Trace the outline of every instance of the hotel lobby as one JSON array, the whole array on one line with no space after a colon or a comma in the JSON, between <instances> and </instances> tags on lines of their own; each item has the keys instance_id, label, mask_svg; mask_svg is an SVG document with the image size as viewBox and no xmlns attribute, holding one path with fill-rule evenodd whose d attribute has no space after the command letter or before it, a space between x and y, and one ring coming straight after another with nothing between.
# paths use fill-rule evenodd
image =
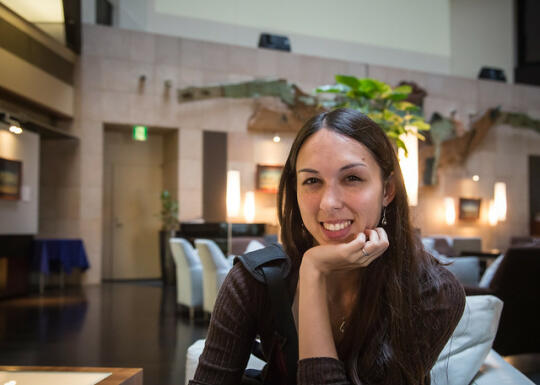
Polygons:
<instances>
[{"instance_id":1,"label":"hotel lobby","mask_svg":"<svg viewBox=\"0 0 540 385\"><path fill-rule=\"evenodd\" d=\"M372 80L395 89L407 87L407 100L432 129L420 132L425 138L402 136L410 154L400 157L412 221L426 251L446 261L470 297L493 295L489 342L482 345L483 355L458 384L481 383L540 384L540 334L534 324L539 310L540 234L540 78L533 16L538 8L534 1L488 0L418 0L406 5L396 0L380 2L255 4L245 1L176 2L171 0L0 1L0 351L0 372L34 370L70 371L87 367L104 377L85 383L187 384L199 353L196 342L205 339L219 287L232 265L232 257L279 240L279 226L276 205L279 176L300 125L329 103L330 93L316 93L316 88L348 81ZM106 368L138 368L142 371L115 372ZM483 328L480 324L464 327L464 332ZM195 278L191 257L197 261L198 274Z\"/></svg>"}]
</instances>

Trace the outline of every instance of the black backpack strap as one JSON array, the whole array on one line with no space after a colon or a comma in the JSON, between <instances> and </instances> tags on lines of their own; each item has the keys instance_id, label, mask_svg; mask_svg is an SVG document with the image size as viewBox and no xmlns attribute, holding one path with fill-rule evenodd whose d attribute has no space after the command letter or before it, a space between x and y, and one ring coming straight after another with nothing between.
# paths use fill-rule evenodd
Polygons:
<instances>
[{"instance_id":1,"label":"black backpack strap","mask_svg":"<svg viewBox=\"0 0 540 385\"><path fill-rule=\"evenodd\" d=\"M289 273L291 265L290 259L285 253L281 245L276 243L264 248L235 257L234 263L241 262L249 273L258 281L266 284L265 278L262 272L261 267L264 265L274 265L279 266L283 278L287 277Z\"/></svg>"},{"instance_id":2,"label":"black backpack strap","mask_svg":"<svg viewBox=\"0 0 540 385\"><path fill-rule=\"evenodd\" d=\"M281 348L284 354L286 368L288 377L294 379L296 378L298 356L298 337L289 299L289 295L285 281L282 275L281 270L278 266L262 266L262 270L267 284L272 310L274 317L274 326L275 330L280 336L284 338Z\"/></svg>"},{"instance_id":3,"label":"black backpack strap","mask_svg":"<svg viewBox=\"0 0 540 385\"><path fill-rule=\"evenodd\" d=\"M236 264L239 260L253 277L267 286L268 290L272 313L274 317L274 329L277 333L282 343L280 347L286 360L285 364L288 377L295 381L297 368L298 354L298 338L295 324L291 309L292 300L289 294L285 278L288 276L291 266L291 261L279 244L273 244L269 246L234 258Z\"/></svg>"}]
</instances>

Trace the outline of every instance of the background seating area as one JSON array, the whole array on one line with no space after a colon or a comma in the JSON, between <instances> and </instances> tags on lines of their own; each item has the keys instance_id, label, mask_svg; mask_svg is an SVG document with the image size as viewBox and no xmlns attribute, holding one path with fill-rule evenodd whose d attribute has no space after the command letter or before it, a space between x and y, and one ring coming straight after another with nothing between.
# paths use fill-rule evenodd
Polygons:
<instances>
[{"instance_id":1,"label":"background seating area","mask_svg":"<svg viewBox=\"0 0 540 385\"><path fill-rule=\"evenodd\" d=\"M509 248L497 257L488 259L487 268L482 269L482 263L486 263L481 250L481 240L473 238L469 239L434 236L421 239L425 248L436 257L450 264L446 267L453 272L464 286L467 295L471 296L480 295L492 295L500 299L504 303L497 332L493 342L493 349L502 356L531 355L536 356L540 354L540 328L538 328L538 320L540 316L540 251L540 239L536 237L513 237ZM458 256L465 251L468 254L476 249L480 256Z\"/></svg>"},{"instance_id":2,"label":"background seating area","mask_svg":"<svg viewBox=\"0 0 540 385\"><path fill-rule=\"evenodd\" d=\"M190 318L193 319L197 309L202 309L205 314L211 314L220 288L226 276L233 265L234 256L259 249L266 246L263 237L241 237L232 239L236 242L236 253L226 256L214 240L206 239L194 239L195 248L188 240L181 238L170 238L169 244L176 267L177 299L177 304L189 309Z\"/></svg>"}]
</instances>

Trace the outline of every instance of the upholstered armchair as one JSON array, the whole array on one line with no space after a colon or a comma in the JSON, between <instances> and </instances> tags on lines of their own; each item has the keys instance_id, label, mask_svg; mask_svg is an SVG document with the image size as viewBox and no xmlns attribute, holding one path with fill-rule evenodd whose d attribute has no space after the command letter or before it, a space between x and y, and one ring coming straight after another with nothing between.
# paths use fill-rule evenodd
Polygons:
<instances>
[{"instance_id":1,"label":"upholstered armchair","mask_svg":"<svg viewBox=\"0 0 540 385\"><path fill-rule=\"evenodd\" d=\"M170 238L169 243L176 269L177 303L189 308L189 315L193 320L195 308L201 308L203 303L203 268L196 250L191 245L188 241L182 238Z\"/></svg>"},{"instance_id":2,"label":"upholstered armchair","mask_svg":"<svg viewBox=\"0 0 540 385\"><path fill-rule=\"evenodd\" d=\"M540 317L540 246L536 245L530 246L511 246L500 261L500 265L496 269L491 280L486 288L465 287L467 295L480 295L491 294L501 299L504 303L498 331L492 348L502 355L512 355L530 353L540 353L540 329L538 321Z\"/></svg>"},{"instance_id":3,"label":"upholstered armchair","mask_svg":"<svg viewBox=\"0 0 540 385\"><path fill-rule=\"evenodd\" d=\"M195 239L195 245L203 267L203 309L205 312L212 313L217 296L219 290L225 278L232 266L232 260L227 259L219 247L214 241L206 239Z\"/></svg>"},{"instance_id":4,"label":"upholstered armchair","mask_svg":"<svg viewBox=\"0 0 540 385\"><path fill-rule=\"evenodd\" d=\"M438 236L436 237L423 237L422 242L425 249L436 258L443 262L448 263L445 267L453 273L464 286L477 286L480 278L480 262L478 257L455 257L460 254L450 245L456 244L461 247L460 251L467 251L480 250L481 244L477 238L458 238L454 239L447 237Z\"/></svg>"}]
</instances>

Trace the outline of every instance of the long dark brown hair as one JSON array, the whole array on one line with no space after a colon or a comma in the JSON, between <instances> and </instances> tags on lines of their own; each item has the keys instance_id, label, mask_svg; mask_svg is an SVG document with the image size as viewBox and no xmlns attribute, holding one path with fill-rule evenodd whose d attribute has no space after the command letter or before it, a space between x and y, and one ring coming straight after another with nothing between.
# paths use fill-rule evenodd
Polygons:
<instances>
[{"instance_id":1,"label":"long dark brown hair","mask_svg":"<svg viewBox=\"0 0 540 385\"><path fill-rule=\"evenodd\" d=\"M323 128L351 138L363 144L371 153L382 171L382 180L394 179L396 196L386 208L387 223L385 227L389 240L389 247L384 254L362 270L359 290L349 323L355 327L346 328L342 341L337 348L340 359L344 361L350 380L357 385L361 382L383 384L422 384L429 380L430 363L423 362L419 352L410 351L411 346L417 346L418 330L430 326L413 324L413 320L418 320L417 314L421 309L421 286L427 284L436 289L440 284L438 270L434 267L437 263L431 256L425 253L410 221L407 196L400 167L393 147L383 130L364 114L352 109L339 109L317 115L308 121L299 132L292 146L281 176L278 194L278 216L281 227L281 239L285 250L290 257L295 271L299 268L303 254L314 245L314 238L303 228L297 199L296 182L296 163L299 151L306 139Z\"/></svg>"}]
</instances>

